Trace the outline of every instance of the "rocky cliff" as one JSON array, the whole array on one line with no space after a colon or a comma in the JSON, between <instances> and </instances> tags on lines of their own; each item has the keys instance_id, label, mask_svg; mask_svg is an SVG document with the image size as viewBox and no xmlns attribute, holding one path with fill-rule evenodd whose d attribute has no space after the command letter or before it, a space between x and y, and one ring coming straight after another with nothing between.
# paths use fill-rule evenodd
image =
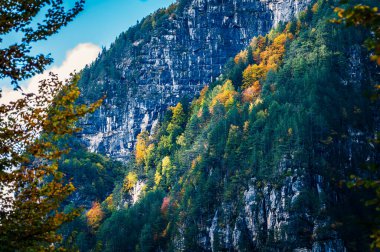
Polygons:
<instances>
[{"instance_id":1,"label":"rocky cliff","mask_svg":"<svg viewBox=\"0 0 380 252\"><path fill-rule=\"evenodd\" d=\"M180 102L170 108L153 134L145 132L137 137L135 159L129 161L122 176L115 177L115 187L101 205L105 215L101 215L100 226L90 229L84 217L78 222L75 241L80 251L160 251L293 251L298 252L369 251L371 229L377 227L375 207L367 207L362 203L373 199L373 192L357 188L354 192L346 186L352 175L367 174L363 169L379 163L379 149L373 139L379 127L378 102L369 99L379 81L379 70L376 63L370 61L368 50L362 46L369 33L357 28L348 29L329 22L336 15L330 7L338 4L338 0L319 0L295 19L272 30L266 35L253 38L247 47L222 69L222 61L214 65L215 59L221 57L226 61L232 51L250 41L247 33L265 32L249 25L250 21L257 25L264 22L269 26L281 19L288 19L297 7L289 2L274 3L246 1L220 3L197 1L182 2L149 17L121 36L109 50L104 52L94 64L83 72L82 85L86 99L96 99L103 92L107 93L106 103L87 123L86 136L92 149L121 158L128 157L138 131L151 129L163 111L185 95L194 95L207 82L212 82L214 72L218 79L207 85L192 101L190 106ZM224 21L217 13L229 13L228 3L239 11L235 22L232 14L225 19L229 22L224 30L210 20ZM168 31L172 31L172 40L166 39ZM205 41L209 32L219 31ZM261 15L269 18L266 22L257 18ZM263 12L251 12L260 6ZM221 45L212 39L223 39ZM194 32L189 32L190 27L197 27ZM198 36L194 41L190 36Z\"/></svg>"},{"instance_id":2,"label":"rocky cliff","mask_svg":"<svg viewBox=\"0 0 380 252\"><path fill-rule=\"evenodd\" d=\"M92 116L87 119L86 125L83 137L87 140L90 150L121 159L126 159L133 149L137 134L144 130L150 131L158 122L160 116L170 106L175 104L182 98L186 96L191 98L200 91L205 84L213 82L220 74L228 59L233 56L248 44L253 36L266 34L272 27L282 21L286 21L292 18L309 4L310 0L182 0L166 9L161 10L144 19L137 25L121 35L108 50L104 50L96 61L90 67L85 69L80 85L83 92L83 99L88 100L98 98L105 94L107 98L101 108Z\"/></svg>"}]
</instances>

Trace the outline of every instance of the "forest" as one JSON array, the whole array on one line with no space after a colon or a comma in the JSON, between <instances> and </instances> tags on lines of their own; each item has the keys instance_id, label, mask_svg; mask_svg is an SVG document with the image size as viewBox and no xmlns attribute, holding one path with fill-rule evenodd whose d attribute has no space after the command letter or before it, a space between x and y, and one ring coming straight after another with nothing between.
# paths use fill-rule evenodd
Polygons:
<instances>
[{"instance_id":1,"label":"forest","mask_svg":"<svg viewBox=\"0 0 380 252\"><path fill-rule=\"evenodd\" d=\"M100 95L101 85L88 86L85 98L80 91L94 73L120 79L119 72L112 72L113 58L121 56L122 49L164 27L165 21L183 10L190 1L180 1L147 17L118 37L113 47L100 53L96 62L74 76L66 84L58 81L54 75L41 84L42 95L27 95L17 102L0 106L0 206L0 251L273 251L375 251L380 248L379 188L379 98L380 13L371 1L344 1L338 9L334 0L317 0L289 22L281 22L267 34L253 37L248 45L226 63L220 76L192 98L185 97L175 105L168 107L155 128L138 134L134 152L127 162L89 151L78 135L86 115L95 112L108 97ZM42 58L21 71L12 71L14 85L23 78L23 73L34 65L49 63ZM3 190L14 183L16 196L10 197ZM0 68L0 79L7 73ZM32 34L25 29L27 39ZM76 15L75 10L67 22ZM43 70L38 67L30 72Z\"/></svg>"},{"instance_id":2,"label":"forest","mask_svg":"<svg viewBox=\"0 0 380 252\"><path fill-rule=\"evenodd\" d=\"M269 187L278 190L284 187L289 179L300 179L306 184L295 198L285 203L285 210L295 218L278 229L266 227L258 232L256 240L252 242L248 234L239 236L239 251L266 251L273 247L291 249L304 246L308 247L316 237L328 237L331 232L339 232L349 250L358 251L368 247L375 211L362 205L362 200L372 200L373 194L365 189L352 192L341 182L350 180L351 175L363 172L358 168L378 160L377 150L364 143L368 137L356 132L375 132L376 124L373 114L379 104L362 94L375 93L375 84L379 81L376 75L376 65L367 58L363 63L366 79L350 78L358 67L351 57L353 53L360 58L369 53L362 45L369 32L363 29L349 28L343 29L330 21L336 16L326 1L319 1L290 22L281 24L267 35L253 38L249 46L226 64L223 75L215 82L205 87L196 99L190 102L185 100L168 109L164 118L153 134L145 131L138 135L134 159L127 164L123 177L117 176L114 188L107 198L101 196L81 220L68 226L81 231L70 237L71 245L81 251L96 249L104 251L155 251L159 248L165 251L177 251L179 246L186 251L200 251L204 249L199 239L207 234L207 225L211 225L215 212L220 212L224 219L219 225L232 225L237 220L244 205L244 195L251 184L262 193L257 196L264 198L264 189ZM214 252L233 249L222 242L224 233L216 231L214 240L211 245ZM327 220L325 225L315 232L310 219ZM295 237L284 241L283 235L279 231ZM360 223L352 220L360 212ZM133 199L137 193L141 197L137 203ZM317 181L321 176L326 179L321 183ZM180 243L176 240L180 234L183 239Z\"/></svg>"}]
</instances>

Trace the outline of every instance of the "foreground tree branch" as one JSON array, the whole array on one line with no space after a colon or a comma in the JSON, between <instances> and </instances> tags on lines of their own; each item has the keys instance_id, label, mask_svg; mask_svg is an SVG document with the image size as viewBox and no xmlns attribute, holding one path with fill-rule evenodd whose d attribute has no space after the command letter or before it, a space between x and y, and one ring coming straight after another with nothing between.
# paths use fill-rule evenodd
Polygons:
<instances>
[{"instance_id":1,"label":"foreground tree branch","mask_svg":"<svg viewBox=\"0 0 380 252\"><path fill-rule=\"evenodd\" d=\"M77 120L94 110L101 105L102 99L90 105L78 105L76 102L80 94L77 84L79 76L75 75L66 83L59 81L57 75L51 74L50 79L41 81L38 94L26 94L20 99L7 105L0 105L0 234L0 251L47 250L54 250L53 244L60 241L61 237L55 232L61 225L79 215L79 209L68 212L60 211L60 205L75 189L62 172L58 171L58 161L62 154L66 153L70 150L60 141L81 130L77 126Z\"/></svg>"},{"instance_id":2,"label":"foreground tree branch","mask_svg":"<svg viewBox=\"0 0 380 252\"><path fill-rule=\"evenodd\" d=\"M38 54L40 55L30 55L31 43L46 39L50 36L56 33L74 19L83 9L85 1L81 0L77 1L71 9L65 11L63 0L4 0L0 2L0 47L4 39L8 34L13 33L19 34L22 40L0 49L0 79L7 77L11 79L12 84L18 88L17 82L29 78L38 73L42 73L46 65L52 63L52 58L48 55ZM43 20L39 20L42 15Z\"/></svg>"}]
</instances>

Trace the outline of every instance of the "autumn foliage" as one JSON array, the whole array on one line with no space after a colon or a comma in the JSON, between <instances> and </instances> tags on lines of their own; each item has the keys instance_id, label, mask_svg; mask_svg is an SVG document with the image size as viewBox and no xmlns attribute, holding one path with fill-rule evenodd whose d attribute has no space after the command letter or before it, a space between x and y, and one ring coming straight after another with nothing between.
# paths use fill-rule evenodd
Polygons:
<instances>
[{"instance_id":1,"label":"autumn foliage","mask_svg":"<svg viewBox=\"0 0 380 252\"><path fill-rule=\"evenodd\" d=\"M97 229L99 226L104 217L104 213L99 202L94 202L91 209L86 213L87 221L88 225L94 229Z\"/></svg>"},{"instance_id":2,"label":"autumn foliage","mask_svg":"<svg viewBox=\"0 0 380 252\"><path fill-rule=\"evenodd\" d=\"M338 14L338 18L333 20L333 22L338 23L342 23L348 26L355 26L367 28L371 31L371 36L366 39L365 43L366 47L373 52L371 59L377 62L378 65L380 65L380 11L378 6L374 6L377 1L373 1L373 6L368 5L364 4L359 4L345 8L337 7L333 10Z\"/></svg>"},{"instance_id":3,"label":"autumn foliage","mask_svg":"<svg viewBox=\"0 0 380 252\"><path fill-rule=\"evenodd\" d=\"M137 137L136 147L135 156L136 162L139 164L143 164L145 158L147 154L148 149L149 137L149 133L145 131L142 131Z\"/></svg>"},{"instance_id":4,"label":"autumn foliage","mask_svg":"<svg viewBox=\"0 0 380 252\"><path fill-rule=\"evenodd\" d=\"M242 101L245 102L252 102L256 100L258 98L261 91L261 87L259 81L255 81L251 86L242 91Z\"/></svg>"},{"instance_id":5,"label":"autumn foliage","mask_svg":"<svg viewBox=\"0 0 380 252\"><path fill-rule=\"evenodd\" d=\"M50 79L41 81L38 94L24 94L23 98L9 104L0 104L0 203L1 207L0 212L0 251L31 250L41 251L54 249L54 244L62 239L55 231L64 223L71 220L79 214L79 209L67 213L59 210L60 204L76 189L59 169L59 158L70 150L59 141L81 130L76 125L78 119L95 110L100 105L101 100L88 106L75 104L80 94L76 84L80 76L75 75L66 83L59 81L56 75L51 74Z\"/></svg>"},{"instance_id":6,"label":"autumn foliage","mask_svg":"<svg viewBox=\"0 0 380 252\"><path fill-rule=\"evenodd\" d=\"M138 180L138 175L134 172L129 172L125 178L124 177L123 188L126 191L132 190L131 189L134 187Z\"/></svg>"},{"instance_id":7,"label":"autumn foliage","mask_svg":"<svg viewBox=\"0 0 380 252\"><path fill-rule=\"evenodd\" d=\"M247 88L256 85L255 89L258 93L260 90L260 80L266 77L268 72L272 70L276 70L282 61L282 58L285 52L285 47L286 41L293 38L292 34L286 31L277 35L270 44L266 46L267 40L266 38L261 36L253 40L251 44L252 48L252 52L255 63L250 65L244 70L243 75L243 83L242 87Z\"/></svg>"},{"instance_id":8,"label":"autumn foliage","mask_svg":"<svg viewBox=\"0 0 380 252\"><path fill-rule=\"evenodd\" d=\"M216 87L220 89L219 91L212 100L210 105L210 109L211 113L213 111L213 107L218 103L219 103L227 107L233 103L236 95L237 95L237 92L235 91L231 81L229 80L227 80L222 86Z\"/></svg>"},{"instance_id":9,"label":"autumn foliage","mask_svg":"<svg viewBox=\"0 0 380 252\"><path fill-rule=\"evenodd\" d=\"M170 204L170 197L164 197L163 201L162 202L161 209L161 213L165 215L166 214L167 214Z\"/></svg>"}]
</instances>

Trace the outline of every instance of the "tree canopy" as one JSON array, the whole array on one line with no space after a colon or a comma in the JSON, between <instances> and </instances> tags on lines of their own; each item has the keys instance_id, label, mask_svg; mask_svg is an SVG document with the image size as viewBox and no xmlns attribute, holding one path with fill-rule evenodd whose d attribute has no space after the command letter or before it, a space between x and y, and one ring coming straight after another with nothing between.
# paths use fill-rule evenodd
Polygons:
<instances>
[{"instance_id":1,"label":"tree canopy","mask_svg":"<svg viewBox=\"0 0 380 252\"><path fill-rule=\"evenodd\" d=\"M42 73L46 65L52 63L53 59L48 55L39 54L31 56L30 51L33 43L41 40L45 40L50 36L58 32L62 27L66 25L75 18L79 12L83 10L85 0L78 0L71 9L65 10L63 0L5 0L0 2L0 46L2 44L7 35L14 33L21 37L20 41L0 49L0 79L7 77L11 79L12 83L16 88L19 81L29 78L38 73Z\"/></svg>"},{"instance_id":2,"label":"tree canopy","mask_svg":"<svg viewBox=\"0 0 380 252\"><path fill-rule=\"evenodd\" d=\"M77 124L78 119L95 110L101 104L101 100L88 106L75 104L80 92L76 85L79 76L75 75L66 83L59 81L57 75L51 74L51 78L41 82L38 94L24 94L23 98L9 104L0 104L0 221L1 225L0 234L0 251L24 250L28 249L45 250L52 247L53 243L60 241L61 237L55 232L62 224L78 216L78 209L67 212L60 210L60 205L75 189L73 185L59 169L59 158L70 150L61 144L61 140L79 131Z\"/></svg>"}]
</instances>

